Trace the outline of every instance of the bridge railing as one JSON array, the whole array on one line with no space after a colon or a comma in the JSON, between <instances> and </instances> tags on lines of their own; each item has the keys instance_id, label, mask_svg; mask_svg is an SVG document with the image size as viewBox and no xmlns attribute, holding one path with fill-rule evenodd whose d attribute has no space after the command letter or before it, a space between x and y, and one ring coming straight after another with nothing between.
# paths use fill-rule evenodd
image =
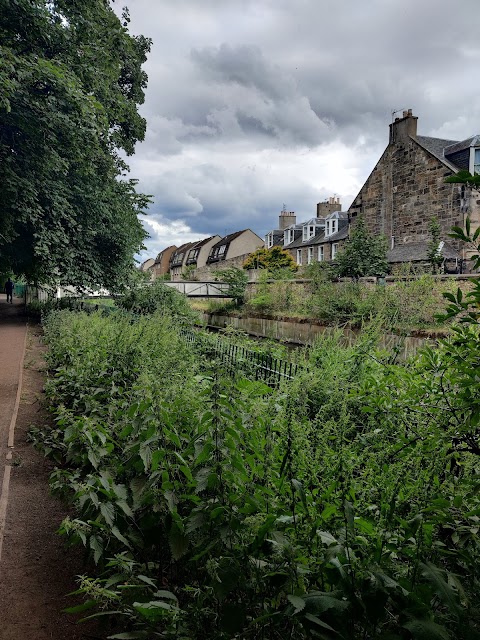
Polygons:
<instances>
[{"instance_id":1,"label":"bridge railing","mask_svg":"<svg viewBox=\"0 0 480 640\"><path fill-rule=\"evenodd\" d=\"M231 297L230 291L230 287L229 283L217 282L178 281L165 281L164 284L169 287L173 288L189 297L215 297L220 298Z\"/></svg>"}]
</instances>

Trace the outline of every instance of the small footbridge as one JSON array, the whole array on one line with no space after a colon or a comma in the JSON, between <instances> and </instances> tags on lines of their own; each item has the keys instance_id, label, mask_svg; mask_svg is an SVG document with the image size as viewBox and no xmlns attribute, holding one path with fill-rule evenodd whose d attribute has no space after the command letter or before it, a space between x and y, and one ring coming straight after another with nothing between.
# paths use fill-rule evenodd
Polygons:
<instances>
[{"instance_id":1,"label":"small footbridge","mask_svg":"<svg viewBox=\"0 0 480 640\"><path fill-rule=\"evenodd\" d=\"M229 283L217 282L180 281L165 281L164 284L169 287L175 289L179 292L189 297L197 297L204 298L208 297L223 298L232 298L231 294L229 293L230 287Z\"/></svg>"}]
</instances>

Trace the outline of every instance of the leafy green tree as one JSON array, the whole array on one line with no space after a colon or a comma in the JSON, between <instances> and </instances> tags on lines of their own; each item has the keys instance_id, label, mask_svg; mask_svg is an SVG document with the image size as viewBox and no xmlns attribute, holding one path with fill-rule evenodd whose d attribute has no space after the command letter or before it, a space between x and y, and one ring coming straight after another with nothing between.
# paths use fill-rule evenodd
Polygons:
<instances>
[{"instance_id":1,"label":"leafy green tree","mask_svg":"<svg viewBox=\"0 0 480 640\"><path fill-rule=\"evenodd\" d=\"M387 250L386 240L381 236L375 236L369 233L364 220L361 216L351 231L350 237L335 258L337 274L342 277L348 277L357 278L365 276L377 276L385 274L388 270L388 265L386 256Z\"/></svg>"},{"instance_id":2,"label":"leafy green tree","mask_svg":"<svg viewBox=\"0 0 480 640\"><path fill-rule=\"evenodd\" d=\"M114 288L124 281L134 265L133 256L142 246L145 234L137 215L147 207L148 198L135 192L135 180L125 178L127 166L119 153L133 154L136 141L144 138L145 122L136 107L143 102L147 77L141 68L151 43L142 36L133 37L128 34L128 13L120 21L107 0L85 0L80 3L69 0L0 0L0 181L0 269L23 274L31 281Z\"/></svg>"},{"instance_id":3,"label":"leafy green tree","mask_svg":"<svg viewBox=\"0 0 480 640\"><path fill-rule=\"evenodd\" d=\"M445 178L445 183L461 183L466 185L472 189L480 191L480 174L471 175L467 170L461 170L456 174Z\"/></svg>"},{"instance_id":4,"label":"leafy green tree","mask_svg":"<svg viewBox=\"0 0 480 640\"><path fill-rule=\"evenodd\" d=\"M229 268L222 269L215 272L214 277L215 281L224 282L229 284L229 295L235 300L236 304L240 304L244 301L246 289L248 281L248 276L245 271L236 267L227 267Z\"/></svg>"},{"instance_id":5,"label":"leafy green tree","mask_svg":"<svg viewBox=\"0 0 480 640\"><path fill-rule=\"evenodd\" d=\"M260 248L249 255L243 265L243 269L267 269L271 271L279 269L289 269L294 272L298 268L294 260L289 252L278 246L274 246L268 249L266 248Z\"/></svg>"},{"instance_id":6,"label":"leafy green tree","mask_svg":"<svg viewBox=\"0 0 480 640\"><path fill-rule=\"evenodd\" d=\"M441 228L437 218L433 217L430 222L428 228L431 237L427 247L427 256L428 260L432 266L432 270L435 275L443 263L443 258L442 254L439 250Z\"/></svg>"}]
</instances>

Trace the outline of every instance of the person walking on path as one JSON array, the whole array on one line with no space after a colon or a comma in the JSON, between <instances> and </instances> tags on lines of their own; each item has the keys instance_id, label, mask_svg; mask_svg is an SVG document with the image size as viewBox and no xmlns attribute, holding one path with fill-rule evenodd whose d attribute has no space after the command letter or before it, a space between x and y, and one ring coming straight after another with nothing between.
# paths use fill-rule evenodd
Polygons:
<instances>
[{"instance_id":1,"label":"person walking on path","mask_svg":"<svg viewBox=\"0 0 480 640\"><path fill-rule=\"evenodd\" d=\"M14 284L10 278L8 278L7 282L6 282L4 287L6 294L7 298L7 302L13 303L13 300L12 295L13 297Z\"/></svg>"}]
</instances>

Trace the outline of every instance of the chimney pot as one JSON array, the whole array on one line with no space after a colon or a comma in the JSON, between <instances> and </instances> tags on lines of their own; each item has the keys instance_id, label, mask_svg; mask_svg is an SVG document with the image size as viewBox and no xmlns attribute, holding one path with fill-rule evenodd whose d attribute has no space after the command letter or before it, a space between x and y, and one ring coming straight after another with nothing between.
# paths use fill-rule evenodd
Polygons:
<instances>
[{"instance_id":1,"label":"chimney pot","mask_svg":"<svg viewBox=\"0 0 480 640\"><path fill-rule=\"evenodd\" d=\"M406 111L405 109L403 112L403 118L407 117L408 113L407 109Z\"/></svg>"},{"instance_id":2,"label":"chimney pot","mask_svg":"<svg viewBox=\"0 0 480 640\"><path fill-rule=\"evenodd\" d=\"M408 109L408 112L407 112L410 117L412 114L412 109Z\"/></svg>"}]
</instances>

